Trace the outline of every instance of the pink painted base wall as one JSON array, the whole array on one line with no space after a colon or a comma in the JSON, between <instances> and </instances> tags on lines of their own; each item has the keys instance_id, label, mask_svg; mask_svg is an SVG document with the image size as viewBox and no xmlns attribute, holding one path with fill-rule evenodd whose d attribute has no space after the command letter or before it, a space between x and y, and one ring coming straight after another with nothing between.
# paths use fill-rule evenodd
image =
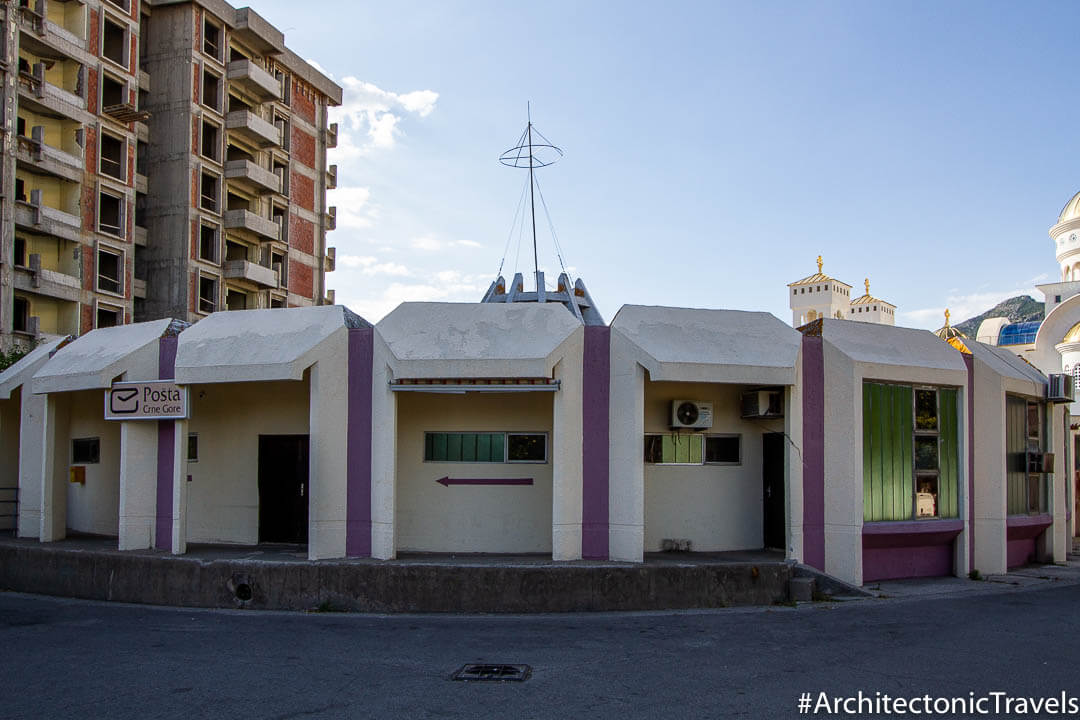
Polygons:
<instances>
[{"instance_id":1,"label":"pink painted base wall","mask_svg":"<svg viewBox=\"0 0 1080 720\"><path fill-rule=\"evenodd\" d=\"M875 548L867 548L864 540L863 559L863 579L864 583L878 580L949 576L953 574L953 544L909 547Z\"/></svg>"}]
</instances>

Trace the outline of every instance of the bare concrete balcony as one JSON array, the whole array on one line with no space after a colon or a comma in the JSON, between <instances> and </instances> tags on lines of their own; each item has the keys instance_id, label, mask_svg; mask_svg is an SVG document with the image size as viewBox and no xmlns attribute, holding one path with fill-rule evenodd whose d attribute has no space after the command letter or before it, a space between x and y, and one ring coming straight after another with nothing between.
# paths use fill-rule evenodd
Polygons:
<instances>
[{"instance_id":1,"label":"bare concrete balcony","mask_svg":"<svg viewBox=\"0 0 1080 720\"><path fill-rule=\"evenodd\" d=\"M82 239L81 222L78 216L41 204L40 190L32 190L30 202L20 201L15 202L15 223L17 227L21 227L41 234L45 234L77 242Z\"/></svg>"},{"instance_id":2,"label":"bare concrete balcony","mask_svg":"<svg viewBox=\"0 0 1080 720\"><path fill-rule=\"evenodd\" d=\"M325 268L325 272L334 272L336 268L336 247L331 246L326 248L325 260L324 264Z\"/></svg>"},{"instance_id":3,"label":"bare concrete balcony","mask_svg":"<svg viewBox=\"0 0 1080 720\"><path fill-rule=\"evenodd\" d=\"M326 189L330 190L338 188L338 167L335 163L328 166L326 173Z\"/></svg>"},{"instance_id":4,"label":"bare concrete balcony","mask_svg":"<svg viewBox=\"0 0 1080 720\"><path fill-rule=\"evenodd\" d=\"M20 100L26 102L29 109L37 113L57 117L66 117L88 125L93 119L86 109L87 105L85 98L78 93L56 86L45 80L44 67L42 63L36 63L31 72L20 72L18 80ZM85 67L80 65L77 85L81 92L85 85Z\"/></svg>"},{"instance_id":5,"label":"bare concrete balcony","mask_svg":"<svg viewBox=\"0 0 1080 720\"><path fill-rule=\"evenodd\" d=\"M330 206L325 216L326 231L331 231L336 230L337 222L337 210L336 206Z\"/></svg>"},{"instance_id":6,"label":"bare concrete balcony","mask_svg":"<svg viewBox=\"0 0 1080 720\"><path fill-rule=\"evenodd\" d=\"M150 90L150 76L148 72L140 69L138 73L138 89L149 92Z\"/></svg>"},{"instance_id":7,"label":"bare concrete balcony","mask_svg":"<svg viewBox=\"0 0 1080 720\"><path fill-rule=\"evenodd\" d=\"M281 131L271 123L246 110L238 110L226 114L226 128L259 147L277 146L281 144Z\"/></svg>"},{"instance_id":8,"label":"bare concrete balcony","mask_svg":"<svg viewBox=\"0 0 1080 720\"><path fill-rule=\"evenodd\" d=\"M60 177L70 182L82 182L84 167L84 159L53 147L43 142L43 128L35 125L32 129L32 137L18 136L17 141L17 160L20 166L35 174L47 174Z\"/></svg>"},{"instance_id":9,"label":"bare concrete balcony","mask_svg":"<svg viewBox=\"0 0 1080 720\"><path fill-rule=\"evenodd\" d=\"M133 241L136 246L145 247L147 246L148 234L147 228L136 225L133 228Z\"/></svg>"},{"instance_id":10,"label":"bare concrete balcony","mask_svg":"<svg viewBox=\"0 0 1080 720\"><path fill-rule=\"evenodd\" d=\"M242 234L250 234L264 239L277 240L279 236L279 224L269 219L263 218L248 210L240 209L228 210L224 213L224 225L227 230L232 230Z\"/></svg>"},{"instance_id":11,"label":"bare concrete balcony","mask_svg":"<svg viewBox=\"0 0 1080 720\"><path fill-rule=\"evenodd\" d=\"M330 123L326 131L326 147L329 149L336 148L338 143L338 123Z\"/></svg>"},{"instance_id":12,"label":"bare concrete balcony","mask_svg":"<svg viewBox=\"0 0 1080 720\"><path fill-rule=\"evenodd\" d=\"M278 287L278 273L274 270L246 260L233 260L224 262L223 269L225 279L246 281L262 287L274 288Z\"/></svg>"},{"instance_id":13,"label":"bare concrete balcony","mask_svg":"<svg viewBox=\"0 0 1080 720\"><path fill-rule=\"evenodd\" d=\"M23 31L19 46L39 57L53 58L66 56L74 59L85 65L94 62L95 58L87 51L87 41L82 31L76 32L53 22L40 13L45 9L40 2L30 2L35 7L19 6L19 26Z\"/></svg>"},{"instance_id":14,"label":"bare concrete balcony","mask_svg":"<svg viewBox=\"0 0 1080 720\"><path fill-rule=\"evenodd\" d=\"M78 302L81 294L81 283L79 278L58 271L41 268L40 254L30 254L29 259L29 267L16 267L14 283L16 289L70 302Z\"/></svg>"},{"instance_id":15,"label":"bare concrete balcony","mask_svg":"<svg viewBox=\"0 0 1080 720\"><path fill-rule=\"evenodd\" d=\"M281 193L281 178L273 172L261 167L249 160L240 159L225 162L225 177L230 181L259 193L270 192Z\"/></svg>"},{"instance_id":16,"label":"bare concrete balcony","mask_svg":"<svg viewBox=\"0 0 1080 720\"><path fill-rule=\"evenodd\" d=\"M263 102L281 99L281 89L280 84L276 78L257 64L249 59L241 59L229 63L226 67L227 78L230 82L239 86Z\"/></svg>"},{"instance_id":17,"label":"bare concrete balcony","mask_svg":"<svg viewBox=\"0 0 1080 720\"><path fill-rule=\"evenodd\" d=\"M133 278L132 289L134 298L145 299L146 297L146 279Z\"/></svg>"}]
</instances>

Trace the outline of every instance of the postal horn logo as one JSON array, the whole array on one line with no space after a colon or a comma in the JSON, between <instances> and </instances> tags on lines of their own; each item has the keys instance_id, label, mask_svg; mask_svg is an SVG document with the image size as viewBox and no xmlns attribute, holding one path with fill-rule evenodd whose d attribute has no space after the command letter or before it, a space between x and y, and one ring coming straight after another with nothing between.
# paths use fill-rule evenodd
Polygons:
<instances>
[{"instance_id":1,"label":"postal horn logo","mask_svg":"<svg viewBox=\"0 0 1080 720\"><path fill-rule=\"evenodd\" d=\"M138 412L139 408L139 402L138 398L139 392L137 388L122 388L112 390L110 394L110 409L113 414L133 414Z\"/></svg>"}]
</instances>

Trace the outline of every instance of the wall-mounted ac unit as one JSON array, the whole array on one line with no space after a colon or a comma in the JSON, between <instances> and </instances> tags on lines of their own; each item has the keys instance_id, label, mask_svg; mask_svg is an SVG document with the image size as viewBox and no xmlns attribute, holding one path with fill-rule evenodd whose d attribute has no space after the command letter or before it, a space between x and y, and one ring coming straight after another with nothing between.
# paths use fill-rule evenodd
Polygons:
<instances>
[{"instance_id":1,"label":"wall-mounted ac unit","mask_svg":"<svg viewBox=\"0 0 1080 720\"><path fill-rule=\"evenodd\" d=\"M671 423L672 428L706 429L712 427L713 409L712 403L695 401L677 400L672 402Z\"/></svg>"},{"instance_id":2,"label":"wall-mounted ac unit","mask_svg":"<svg viewBox=\"0 0 1080 720\"><path fill-rule=\"evenodd\" d=\"M1070 403L1074 401L1075 393L1071 376L1066 374L1050 374L1048 379L1047 394L1047 399L1049 402L1062 403Z\"/></svg>"},{"instance_id":3,"label":"wall-mounted ac unit","mask_svg":"<svg viewBox=\"0 0 1080 720\"><path fill-rule=\"evenodd\" d=\"M776 389L770 390L757 390L742 393L741 412L742 417L747 419L760 418L780 418L784 417L783 400L783 391Z\"/></svg>"}]
</instances>

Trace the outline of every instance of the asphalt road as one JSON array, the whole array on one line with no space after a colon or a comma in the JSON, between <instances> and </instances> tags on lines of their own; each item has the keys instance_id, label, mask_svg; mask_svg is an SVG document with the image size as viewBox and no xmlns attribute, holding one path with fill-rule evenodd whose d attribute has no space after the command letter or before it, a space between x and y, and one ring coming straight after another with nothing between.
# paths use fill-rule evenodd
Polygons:
<instances>
[{"instance_id":1,"label":"asphalt road","mask_svg":"<svg viewBox=\"0 0 1080 720\"><path fill-rule=\"evenodd\" d=\"M997 691L1029 696L1080 695L1080 584L981 596L887 600L665 614L508 616L379 616L190 610L108 604L0 593L0 717L7 718L574 718L795 717L800 693L921 695L962 696ZM531 664L533 677L522 683L461 683L448 678L459 666L473 661Z\"/></svg>"}]
</instances>

